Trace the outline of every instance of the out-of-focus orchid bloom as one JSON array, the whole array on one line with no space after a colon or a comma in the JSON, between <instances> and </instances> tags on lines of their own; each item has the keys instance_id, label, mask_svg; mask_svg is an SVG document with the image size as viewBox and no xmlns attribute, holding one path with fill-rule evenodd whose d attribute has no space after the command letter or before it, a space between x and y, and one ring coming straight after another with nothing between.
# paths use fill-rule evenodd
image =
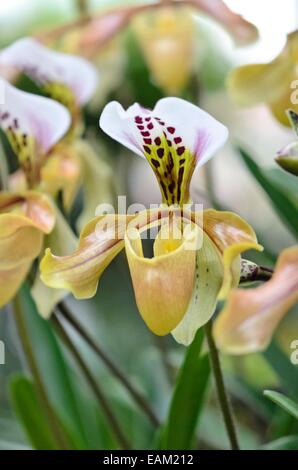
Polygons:
<instances>
[{"instance_id":1,"label":"out-of-focus orchid bloom","mask_svg":"<svg viewBox=\"0 0 298 470\"><path fill-rule=\"evenodd\" d=\"M39 255L42 248L44 236L53 230L56 217L56 212L49 198L38 191L30 190L38 188L42 168L51 149L68 130L71 120L68 111L58 103L46 98L19 91L4 80L0 78L0 84L2 99L0 105L0 127L6 135L11 146L18 158L23 171L18 173L22 180L23 191L14 191L0 192L0 307L12 299L30 269L33 260Z\"/></svg>"},{"instance_id":2,"label":"out-of-focus orchid bloom","mask_svg":"<svg viewBox=\"0 0 298 470\"><path fill-rule=\"evenodd\" d=\"M72 120L70 128L65 138L52 148L39 173L39 189L55 197L61 190L64 208L69 211L80 184L96 187L92 179L92 174L97 180L97 187L100 180L107 196L107 182L109 178L109 170L106 165L94 156L93 150L86 142L81 140L78 135L81 131L80 120L81 108L90 98L94 92L97 82L97 72L93 65L84 59L73 55L56 52L47 48L32 38L23 38L0 52L0 64L9 65L24 73L37 83L48 96L64 105L71 113ZM90 203L92 207L87 208L87 214L94 213L98 200L94 204L94 198ZM21 182L21 174L18 178L14 178L14 187L17 182ZM90 202L86 200L86 206Z\"/></svg>"},{"instance_id":3,"label":"out-of-focus orchid bloom","mask_svg":"<svg viewBox=\"0 0 298 470\"><path fill-rule=\"evenodd\" d=\"M0 127L6 135L12 148L19 160L19 164L23 170L29 188L33 188L37 186L40 180L40 172L49 152L68 130L71 122L70 116L67 110L61 105L50 99L24 92L17 89L0 77L0 87L3 92L3 101L0 105Z\"/></svg>"},{"instance_id":4,"label":"out-of-focus orchid bloom","mask_svg":"<svg viewBox=\"0 0 298 470\"><path fill-rule=\"evenodd\" d=\"M213 330L216 343L221 350L229 354L244 354L263 350L267 347L278 324L298 299L298 246L294 246L283 251L279 257L274 274L268 282L260 287L248 289L236 289L231 292L229 296L225 307L216 319Z\"/></svg>"},{"instance_id":5,"label":"out-of-focus orchid bloom","mask_svg":"<svg viewBox=\"0 0 298 470\"><path fill-rule=\"evenodd\" d=\"M294 142L287 145L281 150L279 151L277 156L275 160L279 166L288 172L298 176L298 141ZM288 117L291 124L296 134L298 139L298 116L293 110L288 110Z\"/></svg>"},{"instance_id":6,"label":"out-of-focus orchid bloom","mask_svg":"<svg viewBox=\"0 0 298 470\"><path fill-rule=\"evenodd\" d=\"M45 44L52 44L53 42L69 36L68 44L72 43L72 47L78 54L93 58L111 40L133 20L136 15L148 11L155 11L166 6L171 8L182 7L191 7L195 13L203 13L214 19L226 28L238 43L246 44L256 40L258 36L258 30L254 25L246 20L240 15L233 12L228 7L222 0L186 0L170 0L166 2L159 1L134 5L121 5L101 12L97 15L92 15L89 21L80 18L66 24L44 32L37 36Z\"/></svg>"},{"instance_id":7,"label":"out-of-focus orchid bloom","mask_svg":"<svg viewBox=\"0 0 298 470\"><path fill-rule=\"evenodd\" d=\"M298 110L298 31L288 35L287 43L282 51L272 62L265 64L252 64L239 67L233 70L230 75L228 81L228 87L232 96L240 105L247 106L259 103L266 103L270 108L277 120L286 126L290 125L285 111L292 108L297 114Z\"/></svg>"},{"instance_id":8,"label":"out-of-focus orchid bloom","mask_svg":"<svg viewBox=\"0 0 298 470\"><path fill-rule=\"evenodd\" d=\"M179 343L190 344L198 328L207 322L213 314L219 296L225 297L231 286L238 285L240 270L240 254L247 249L260 249L253 229L235 213L206 210L201 215L192 211L190 206L184 207L190 201L189 186L195 168L204 164L227 140L228 134L227 128L198 107L178 98L166 98L159 101L152 111L135 104L125 111L119 103L111 102L105 108L100 119L100 126L107 134L140 156L147 159L157 178L161 191L163 204L158 208L132 215L121 214L100 216L90 221L82 232L77 250L67 257L54 256L48 249L40 265L42 281L52 288L65 288L71 291L76 298L89 298L95 294L100 276L115 256L125 247L138 307L141 315L149 328L157 335L172 333ZM143 253L141 233L154 226L160 229L155 239L152 258L146 258ZM203 245L198 249L200 241Z\"/></svg>"},{"instance_id":9,"label":"out-of-focus orchid bloom","mask_svg":"<svg viewBox=\"0 0 298 470\"><path fill-rule=\"evenodd\" d=\"M187 8L165 7L165 8L147 12L137 16L132 23L133 30L140 45L154 81L169 94L175 94L183 90L188 83L195 65L195 27L191 9Z\"/></svg>"}]
</instances>

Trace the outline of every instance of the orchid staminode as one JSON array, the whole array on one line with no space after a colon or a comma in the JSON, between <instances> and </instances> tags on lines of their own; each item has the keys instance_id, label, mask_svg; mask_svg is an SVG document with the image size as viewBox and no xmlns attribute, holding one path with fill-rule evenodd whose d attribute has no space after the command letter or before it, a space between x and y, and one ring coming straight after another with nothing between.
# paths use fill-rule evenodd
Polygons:
<instances>
[{"instance_id":1,"label":"orchid staminode","mask_svg":"<svg viewBox=\"0 0 298 470\"><path fill-rule=\"evenodd\" d=\"M100 120L100 126L107 134L139 155L147 159L157 178L161 191L163 204L159 208L132 215L112 214L96 217L83 229L77 250L67 257L54 256L48 248L40 266L42 281L52 288L67 288L78 298L89 298L95 294L100 276L115 256L125 247L138 309L147 326L157 335L173 334L177 341L187 345L191 342L198 328L207 322L213 314L219 296L225 296L231 287L238 285L240 273L240 254L247 249L260 249L253 229L235 213L205 210L201 218L190 209L184 210L183 206L190 201L190 182L195 168L205 163L227 140L228 134L227 128L201 109L183 100L175 98L166 98L159 101L152 111L135 104L125 111L119 103L111 102L103 110ZM160 228L154 242L152 259L144 257L141 236L144 231L154 225ZM189 245L190 240L195 241L190 250ZM198 249L198 240L202 240L202 246Z\"/></svg>"}]
</instances>

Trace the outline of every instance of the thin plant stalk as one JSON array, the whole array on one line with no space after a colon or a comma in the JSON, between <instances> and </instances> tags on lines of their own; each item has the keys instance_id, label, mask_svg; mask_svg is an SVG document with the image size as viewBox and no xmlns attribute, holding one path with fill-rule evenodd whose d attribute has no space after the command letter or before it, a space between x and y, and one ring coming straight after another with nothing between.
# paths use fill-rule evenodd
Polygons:
<instances>
[{"instance_id":1,"label":"thin plant stalk","mask_svg":"<svg viewBox=\"0 0 298 470\"><path fill-rule=\"evenodd\" d=\"M96 381L90 371L81 355L73 343L70 337L66 331L64 327L55 314L52 318L52 322L60 338L66 347L70 352L73 356L81 370L87 382L92 390L102 409L121 448L126 450L131 449L131 447L116 418L112 409L110 405L106 399L104 394Z\"/></svg>"},{"instance_id":2,"label":"thin plant stalk","mask_svg":"<svg viewBox=\"0 0 298 470\"><path fill-rule=\"evenodd\" d=\"M64 302L60 302L58 305L58 309L61 314L81 336L96 354L100 357L103 362L111 372L127 390L131 396L150 420L154 427L159 427L160 423L159 420L150 406L144 397L133 385L122 372L118 367L94 340L84 327L78 322Z\"/></svg>"},{"instance_id":3,"label":"thin plant stalk","mask_svg":"<svg viewBox=\"0 0 298 470\"><path fill-rule=\"evenodd\" d=\"M22 313L20 300L17 294L14 301L14 311L17 329L26 361L33 378L39 400L45 412L48 422L50 430L51 430L58 449L64 450L69 449L68 439L63 430L56 414L50 402L37 364L34 355L28 335L24 317Z\"/></svg>"},{"instance_id":4,"label":"thin plant stalk","mask_svg":"<svg viewBox=\"0 0 298 470\"><path fill-rule=\"evenodd\" d=\"M208 344L210 356L210 360L212 367L216 387L220 406L224 420L225 425L229 439L232 450L239 450L239 446L231 405L227 393L224 382L218 351L214 342L212 332L212 323L210 320L205 327L206 336Z\"/></svg>"}]
</instances>

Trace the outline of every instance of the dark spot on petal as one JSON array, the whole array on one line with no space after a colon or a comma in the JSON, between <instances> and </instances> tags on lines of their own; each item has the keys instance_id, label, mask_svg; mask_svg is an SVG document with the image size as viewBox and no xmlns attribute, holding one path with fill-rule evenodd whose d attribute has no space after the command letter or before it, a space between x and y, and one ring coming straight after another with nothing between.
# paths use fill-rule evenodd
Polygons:
<instances>
[{"instance_id":1,"label":"dark spot on petal","mask_svg":"<svg viewBox=\"0 0 298 470\"><path fill-rule=\"evenodd\" d=\"M183 145L182 147L178 147L177 152L177 153L180 157L185 151L185 147Z\"/></svg>"},{"instance_id":2,"label":"dark spot on petal","mask_svg":"<svg viewBox=\"0 0 298 470\"><path fill-rule=\"evenodd\" d=\"M151 161L151 162L154 166L156 168L160 167L160 162L157 160L152 158Z\"/></svg>"},{"instance_id":3,"label":"dark spot on petal","mask_svg":"<svg viewBox=\"0 0 298 470\"><path fill-rule=\"evenodd\" d=\"M173 127L167 127L167 131L171 134L174 134L175 130L175 128Z\"/></svg>"},{"instance_id":4,"label":"dark spot on petal","mask_svg":"<svg viewBox=\"0 0 298 470\"><path fill-rule=\"evenodd\" d=\"M168 158L169 166L168 164L169 168L169 172L170 171L174 168L174 163L173 158L171 152L169 152Z\"/></svg>"},{"instance_id":5,"label":"dark spot on petal","mask_svg":"<svg viewBox=\"0 0 298 470\"><path fill-rule=\"evenodd\" d=\"M140 130L144 130L144 126L142 125L137 125L137 128Z\"/></svg>"},{"instance_id":6,"label":"dark spot on petal","mask_svg":"<svg viewBox=\"0 0 298 470\"><path fill-rule=\"evenodd\" d=\"M145 138L143 139L145 144L147 144L151 145L152 143L152 139L150 138Z\"/></svg>"},{"instance_id":7,"label":"dark spot on petal","mask_svg":"<svg viewBox=\"0 0 298 470\"><path fill-rule=\"evenodd\" d=\"M148 146L144 145L143 148L146 153L151 154L151 150Z\"/></svg>"},{"instance_id":8,"label":"dark spot on petal","mask_svg":"<svg viewBox=\"0 0 298 470\"><path fill-rule=\"evenodd\" d=\"M142 133L141 131L141 135L144 137L149 137L150 136L150 132L146 131L143 131Z\"/></svg>"},{"instance_id":9,"label":"dark spot on petal","mask_svg":"<svg viewBox=\"0 0 298 470\"><path fill-rule=\"evenodd\" d=\"M159 158L163 158L164 154L164 148L160 148L158 149L157 150L157 154Z\"/></svg>"},{"instance_id":10,"label":"dark spot on petal","mask_svg":"<svg viewBox=\"0 0 298 470\"><path fill-rule=\"evenodd\" d=\"M154 141L157 146L161 145L161 141L160 137L156 137Z\"/></svg>"},{"instance_id":11,"label":"dark spot on petal","mask_svg":"<svg viewBox=\"0 0 298 470\"><path fill-rule=\"evenodd\" d=\"M185 162L185 158L184 158L180 160L180 166L182 166Z\"/></svg>"},{"instance_id":12,"label":"dark spot on petal","mask_svg":"<svg viewBox=\"0 0 298 470\"><path fill-rule=\"evenodd\" d=\"M175 183L173 180L168 186L169 191L172 195L174 192L175 187Z\"/></svg>"},{"instance_id":13,"label":"dark spot on petal","mask_svg":"<svg viewBox=\"0 0 298 470\"><path fill-rule=\"evenodd\" d=\"M167 143L170 148L172 146L172 142L171 141L167 139Z\"/></svg>"},{"instance_id":14,"label":"dark spot on petal","mask_svg":"<svg viewBox=\"0 0 298 470\"><path fill-rule=\"evenodd\" d=\"M142 124L143 120L142 117L138 116L135 117L135 122L139 124Z\"/></svg>"},{"instance_id":15,"label":"dark spot on petal","mask_svg":"<svg viewBox=\"0 0 298 470\"><path fill-rule=\"evenodd\" d=\"M151 119L151 117L147 117L146 116L145 121L149 122Z\"/></svg>"},{"instance_id":16,"label":"dark spot on petal","mask_svg":"<svg viewBox=\"0 0 298 470\"><path fill-rule=\"evenodd\" d=\"M182 138L180 137L175 137L174 140L175 144L178 144L182 142Z\"/></svg>"},{"instance_id":17,"label":"dark spot on petal","mask_svg":"<svg viewBox=\"0 0 298 470\"><path fill-rule=\"evenodd\" d=\"M147 125L147 129L152 130L154 126L152 122L151 122Z\"/></svg>"}]
</instances>

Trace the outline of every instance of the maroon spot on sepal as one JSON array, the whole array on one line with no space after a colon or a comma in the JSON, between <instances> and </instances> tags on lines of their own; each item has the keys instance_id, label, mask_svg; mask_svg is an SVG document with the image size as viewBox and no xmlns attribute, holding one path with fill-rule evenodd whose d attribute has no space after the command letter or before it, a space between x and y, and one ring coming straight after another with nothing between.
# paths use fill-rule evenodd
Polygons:
<instances>
[{"instance_id":1,"label":"maroon spot on sepal","mask_svg":"<svg viewBox=\"0 0 298 470\"><path fill-rule=\"evenodd\" d=\"M142 117L138 116L135 117L135 122L138 124L142 124L143 122L143 121Z\"/></svg>"},{"instance_id":2,"label":"maroon spot on sepal","mask_svg":"<svg viewBox=\"0 0 298 470\"><path fill-rule=\"evenodd\" d=\"M151 117L146 117L145 120L147 122L149 122L151 119Z\"/></svg>"},{"instance_id":3,"label":"maroon spot on sepal","mask_svg":"<svg viewBox=\"0 0 298 470\"><path fill-rule=\"evenodd\" d=\"M152 139L150 138L145 138L143 139L145 144L151 145L152 143Z\"/></svg>"},{"instance_id":4,"label":"maroon spot on sepal","mask_svg":"<svg viewBox=\"0 0 298 470\"><path fill-rule=\"evenodd\" d=\"M140 130L144 130L144 126L142 125L137 125L137 128Z\"/></svg>"},{"instance_id":5,"label":"maroon spot on sepal","mask_svg":"<svg viewBox=\"0 0 298 470\"><path fill-rule=\"evenodd\" d=\"M182 142L182 138L180 137L175 137L174 140L175 144L178 144Z\"/></svg>"},{"instance_id":6,"label":"maroon spot on sepal","mask_svg":"<svg viewBox=\"0 0 298 470\"><path fill-rule=\"evenodd\" d=\"M152 130L154 127L153 123L151 122L147 125L147 129Z\"/></svg>"},{"instance_id":7,"label":"maroon spot on sepal","mask_svg":"<svg viewBox=\"0 0 298 470\"><path fill-rule=\"evenodd\" d=\"M150 132L146 131L142 131L141 134L143 137L150 137Z\"/></svg>"}]
</instances>

